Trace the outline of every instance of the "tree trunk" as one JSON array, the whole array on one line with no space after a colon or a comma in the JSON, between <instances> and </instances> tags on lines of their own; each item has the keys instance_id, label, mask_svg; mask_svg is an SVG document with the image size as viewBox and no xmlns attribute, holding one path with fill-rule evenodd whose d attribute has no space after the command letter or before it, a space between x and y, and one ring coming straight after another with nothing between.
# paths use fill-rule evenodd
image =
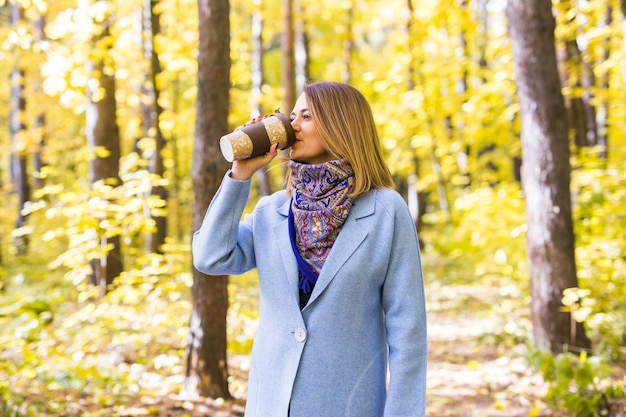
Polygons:
<instances>
[{"instance_id":1,"label":"tree trunk","mask_svg":"<svg viewBox=\"0 0 626 417\"><path fill-rule=\"evenodd\" d=\"M343 44L343 63L344 65L341 77L342 82L350 84L352 76L352 58L354 51L353 26L355 1L351 0L347 11L346 22L346 35Z\"/></svg>"},{"instance_id":2,"label":"tree trunk","mask_svg":"<svg viewBox=\"0 0 626 417\"><path fill-rule=\"evenodd\" d=\"M253 109L251 114L251 118L262 115L263 111L261 103L262 94L262 89L264 82L264 78L263 57L264 53L263 40L263 20L260 8L260 3L253 8L251 19L252 42L251 59L251 66L252 82L251 97L253 101ZM266 170L262 169L255 173L260 196L268 196L272 191L270 182ZM285 113L285 109L283 109L282 113Z\"/></svg>"},{"instance_id":3,"label":"tree trunk","mask_svg":"<svg viewBox=\"0 0 626 417\"><path fill-rule=\"evenodd\" d=\"M307 28L305 19L306 11L302 0L295 0L295 7L299 17L295 23L295 35L296 49L295 54L296 76L296 89L301 92L303 89L305 84L311 80L310 67L309 38L307 32Z\"/></svg>"},{"instance_id":4,"label":"tree trunk","mask_svg":"<svg viewBox=\"0 0 626 417\"><path fill-rule=\"evenodd\" d=\"M598 100L597 111L598 145L601 149L598 155L606 161L608 160L608 122L610 114L611 104L610 100L605 98ZM605 37L603 42L604 52L603 57L605 61L609 59L612 51L611 38L610 32ZM613 7L609 4L607 4L605 10L604 27L608 28L613 25ZM610 71L602 75L598 83L600 91L608 91L610 83ZM626 5L626 0L624 0L623 5Z\"/></svg>"},{"instance_id":5,"label":"tree trunk","mask_svg":"<svg viewBox=\"0 0 626 417\"><path fill-rule=\"evenodd\" d=\"M24 226L26 222L26 217L22 212L23 207L30 199L31 190L28 175L27 152L26 139L24 134L26 129L26 125L24 120L26 111L26 100L24 94L24 80L25 76L24 72L20 67L19 59L17 60L11 74L11 97L10 120L10 133L12 145L11 158L11 175L18 197L17 215L15 225L15 230ZM14 239L14 243L17 255L24 255L28 249L28 235L23 233L18 233ZM24 19L24 9L18 3L11 5L11 22L17 32L17 27Z\"/></svg>"},{"instance_id":6,"label":"tree trunk","mask_svg":"<svg viewBox=\"0 0 626 417\"><path fill-rule=\"evenodd\" d=\"M296 100L295 81L295 62L294 45L293 0L283 0L283 19L284 27L282 37L283 76L284 102L284 113L289 114Z\"/></svg>"},{"instance_id":7,"label":"tree trunk","mask_svg":"<svg viewBox=\"0 0 626 417\"><path fill-rule=\"evenodd\" d=\"M567 112L569 129L574 139L574 143L579 147L596 146L599 142L596 120L596 110L592 103L593 97L591 92L595 86L595 76L590 65L586 64L578 44L580 35L579 31L574 31L563 40L563 46L557 49L557 61L560 72L561 85L569 88L574 92L569 97L565 97L565 105ZM570 19L575 19L576 13L568 13L573 17ZM574 11L575 5L570 5L570 9ZM576 24L568 22L569 26ZM579 94L575 92L583 91Z\"/></svg>"},{"instance_id":8,"label":"tree trunk","mask_svg":"<svg viewBox=\"0 0 626 417\"><path fill-rule=\"evenodd\" d=\"M414 25L413 19L414 7L412 0L406 0L407 9L409 18L407 20L406 26L406 30L408 38L408 48L410 60L408 64L407 73L407 90L411 91L415 89L416 83L416 79L419 75L417 72L417 61L414 50L415 46L413 45L414 41L413 39Z\"/></svg>"},{"instance_id":9,"label":"tree trunk","mask_svg":"<svg viewBox=\"0 0 626 417\"><path fill-rule=\"evenodd\" d=\"M45 183L42 176L42 171L45 165L42 153L46 143L46 129L45 106L42 106L39 113L36 118L35 122L35 126L38 131L38 138L36 150L33 156L33 168L36 175L34 184L37 189L43 188ZM36 24L36 36L38 42L46 42L46 35L45 31L46 21L44 16L40 16ZM43 77L38 73L36 91L39 95L43 95L43 87L42 89Z\"/></svg>"},{"instance_id":10,"label":"tree trunk","mask_svg":"<svg viewBox=\"0 0 626 417\"><path fill-rule=\"evenodd\" d=\"M567 118L559 78L556 59L554 34L555 22L551 9L551 3L541 0L508 0L506 11L510 29L522 124L521 140L523 153L522 172L522 183L526 201L527 221L527 246L532 292L532 310L533 330L537 346L543 350L558 353L570 346L589 349L590 343L581 324L573 321L569 313L562 311L561 299L566 288L578 286L574 252L574 238L571 215L570 174Z\"/></svg>"},{"instance_id":11,"label":"tree trunk","mask_svg":"<svg viewBox=\"0 0 626 417\"><path fill-rule=\"evenodd\" d=\"M421 171L422 161L415 150L413 160L414 174L408 176L408 181L407 199L413 222L418 232L422 230L423 218L426 212L428 194L424 191L418 191L417 185L421 178ZM406 30L409 39L408 46L408 51L410 55L410 60L408 65L406 86L408 91L412 91L416 88L415 78L420 75L416 67L416 61L415 54L413 50L414 24L413 18L414 8L412 0L407 0L408 15L412 17L407 19ZM421 246L423 247L422 235L418 233L418 238Z\"/></svg>"},{"instance_id":12,"label":"tree trunk","mask_svg":"<svg viewBox=\"0 0 626 417\"><path fill-rule=\"evenodd\" d=\"M465 122L463 118L459 118L458 124L452 128L454 128L459 141L465 145L457 151L457 165L459 169L459 173L466 179L465 186L470 187L472 179L469 166L470 150L470 146L471 142L465 136ZM470 30L469 26L467 22L471 21L470 17L463 16L462 21L463 25L459 35L459 42L462 47L462 59L470 63L471 57L468 45L467 37ZM455 83L455 92L457 96L462 97L463 102L462 106L468 102L468 88L469 70L467 65L459 78ZM461 15L469 15L469 0L461 0L459 5ZM449 118L453 118L452 113ZM494 157L489 159L495 160Z\"/></svg>"},{"instance_id":13,"label":"tree trunk","mask_svg":"<svg viewBox=\"0 0 626 417\"><path fill-rule=\"evenodd\" d=\"M219 150L219 139L228 129L230 70L229 44L230 40L229 0L198 0L199 20L198 84L192 177L195 196L193 222L193 231L199 229L208 206L220 183L223 175L228 167ZM181 394L190 397L203 396L229 398L228 381L226 326L226 315L228 307L227 276L206 276L193 268L192 313L189 328L189 338L186 353L186 377Z\"/></svg>"},{"instance_id":14,"label":"tree trunk","mask_svg":"<svg viewBox=\"0 0 626 417\"><path fill-rule=\"evenodd\" d=\"M96 54L102 57L91 63L92 67L91 76L97 86L88 89L87 94L89 99L86 110L86 136L89 150L92 155L90 178L92 182L104 181L113 186L118 186L121 182L119 177L120 145L120 135L116 117L117 107L115 97L116 85L114 73L111 62L105 62L108 58L108 53ZM104 235L99 237L102 248L112 246L105 257L92 261L93 274L92 283L100 287L102 297L107 291L109 286L122 271L123 267L119 235L108 237ZM110 48L109 17L101 22L101 32L92 39L94 50Z\"/></svg>"},{"instance_id":15,"label":"tree trunk","mask_svg":"<svg viewBox=\"0 0 626 417\"><path fill-rule=\"evenodd\" d=\"M163 178L164 172L163 151L165 147L165 140L159 125L163 109L159 103L160 91L156 80L162 71L159 55L155 47L155 40L160 32L160 15L154 12L160 0L145 0L144 11L145 43L145 52L150 62L150 76L146 83L147 87L145 93L150 101L145 105L144 130L144 136L154 139L154 148L148 160L148 168L150 172L159 178ZM148 214L153 220L155 224L155 231L146 236L145 248L147 253L163 253L162 249L167 233L167 218L165 214L157 215L148 207ZM163 185L152 186L151 194L166 202L168 197L167 190Z\"/></svg>"},{"instance_id":16,"label":"tree trunk","mask_svg":"<svg viewBox=\"0 0 626 417\"><path fill-rule=\"evenodd\" d=\"M176 203L169 205L168 216L171 220L170 227L175 229L172 233L175 237L175 241L182 242L190 231L183 226L183 222L180 221L183 203L181 201L181 175L179 172L179 161L181 157L178 143L179 139L176 130L172 131L168 140L170 144L172 155L173 165L171 169L171 183L169 187L169 198ZM181 82L179 74L172 80L171 87L172 112L177 115L180 108L180 104L183 94L180 87Z\"/></svg>"}]
</instances>

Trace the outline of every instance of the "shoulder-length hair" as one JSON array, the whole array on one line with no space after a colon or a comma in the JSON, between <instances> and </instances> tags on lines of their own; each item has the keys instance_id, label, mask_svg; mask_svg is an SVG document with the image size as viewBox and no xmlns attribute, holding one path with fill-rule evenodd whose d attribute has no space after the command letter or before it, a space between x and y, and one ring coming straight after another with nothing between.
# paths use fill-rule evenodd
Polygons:
<instances>
[{"instance_id":1,"label":"shoulder-length hair","mask_svg":"<svg viewBox=\"0 0 626 417\"><path fill-rule=\"evenodd\" d=\"M378 134L370 105L360 91L348 84L336 82L316 82L305 86L303 90L309 110L316 127L324 148L331 154L334 159L344 159L351 165L354 172L354 181L350 196L355 197L377 188L390 188L394 186L390 171L383 158ZM291 181L290 172L287 174L287 191L290 191Z\"/></svg>"}]
</instances>

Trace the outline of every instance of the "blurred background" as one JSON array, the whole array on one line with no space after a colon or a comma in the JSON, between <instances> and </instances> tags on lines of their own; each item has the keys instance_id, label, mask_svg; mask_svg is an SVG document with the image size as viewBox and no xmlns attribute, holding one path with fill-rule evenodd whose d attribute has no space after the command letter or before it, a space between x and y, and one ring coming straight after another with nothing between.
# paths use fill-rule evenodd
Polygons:
<instances>
[{"instance_id":1,"label":"blurred background","mask_svg":"<svg viewBox=\"0 0 626 417\"><path fill-rule=\"evenodd\" d=\"M229 1L219 0L0 0L0 277L0 416L242 415L248 359L256 326L258 303L255 272L218 281L202 291L204 280L191 266L190 237L228 166L219 153L218 138L257 114L289 113L305 82L326 80L341 81L355 85L371 102L387 163L414 217L422 246L430 325L429 416L624 416L626 318L626 5L624 0L553 0L545 19L555 22L554 31L529 24L528 34L549 41L555 61L557 114L564 128L555 135L522 139L523 117L514 63L536 59L531 50L514 57L509 29L515 9L503 0L347 0L306 3L300 0ZM564 286L557 278L562 265L537 262L527 255L527 232L533 225L557 242L560 234L528 222L521 166L534 163L522 148L534 141L549 151L557 141L565 142L566 183L551 183L553 171L537 165L548 191L553 186L571 197L570 229L574 246L565 258L575 266ZM259 197L283 188L283 168L277 163L255 177L249 211ZM532 282L543 282L556 291L542 321L534 318ZM551 334L580 335L583 330L588 343L573 349L552 343ZM567 313L567 326L550 325L555 310ZM220 348L208 342L223 339L227 347L227 365ZM212 312L223 318L216 328L206 323ZM533 22L520 14L518 24ZM542 325L549 335L537 338ZM536 277L548 269L546 282Z\"/></svg>"}]
</instances>

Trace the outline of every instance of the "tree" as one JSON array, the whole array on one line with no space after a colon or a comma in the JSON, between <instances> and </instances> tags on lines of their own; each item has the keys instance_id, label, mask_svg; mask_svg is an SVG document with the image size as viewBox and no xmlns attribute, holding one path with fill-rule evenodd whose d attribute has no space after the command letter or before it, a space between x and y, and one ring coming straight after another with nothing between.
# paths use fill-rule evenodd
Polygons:
<instances>
[{"instance_id":1,"label":"tree","mask_svg":"<svg viewBox=\"0 0 626 417\"><path fill-rule=\"evenodd\" d=\"M261 12L261 5L255 3L251 16L251 63L250 67L252 82L251 94L253 105L253 109L251 113L251 117L255 117L263 114L261 102L264 81L263 60L264 51L263 42L263 18ZM255 175L259 189L259 195L269 195L272 189L269 178L266 170L258 170Z\"/></svg>"},{"instance_id":2,"label":"tree","mask_svg":"<svg viewBox=\"0 0 626 417\"><path fill-rule=\"evenodd\" d=\"M596 82L589 56L585 57L579 46L579 42L587 43L586 34L579 27L577 14L572 12L577 6L570 1L559 1L556 6L560 9L559 14L565 16L560 18L564 20L563 26L572 28L565 32L561 47L557 49L557 60L560 64L561 74L561 85L571 91L570 95L565 97L565 104L568 116L568 125L574 137L574 142L578 147L600 145L600 140L596 118L596 110L593 104L594 99L592 91L596 89Z\"/></svg>"},{"instance_id":3,"label":"tree","mask_svg":"<svg viewBox=\"0 0 626 417\"><path fill-rule=\"evenodd\" d=\"M229 96L230 80L230 29L228 0L198 0L199 22L198 85L196 104L196 119L192 173L193 188L195 195L193 214L193 230L199 229L211 199L217 190L227 165L219 150L219 139L228 129ZM226 347L226 315L228 307L227 276L209 277L193 268L192 309L186 353L186 377L182 391L187 396L229 397Z\"/></svg>"},{"instance_id":4,"label":"tree","mask_svg":"<svg viewBox=\"0 0 626 417\"><path fill-rule=\"evenodd\" d=\"M342 71L341 78L342 82L349 83L351 82L352 74L352 59L355 48L355 43L353 31L354 20L354 12L355 8L354 1L350 1L347 11L345 37L343 44L343 56L344 70Z\"/></svg>"},{"instance_id":5,"label":"tree","mask_svg":"<svg viewBox=\"0 0 626 417\"><path fill-rule=\"evenodd\" d=\"M525 199L527 218L527 248L531 281L533 331L537 345L540 349L557 353L570 346L589 349L590 343L581 324L573 321L570 313L564 311L561 300L565 289L578 286L574 250L574 238L571 213L570 174L567 116L561 91L556 59L554 31L555 22L551 9L551 3L540 0L509 0L506 10L510 31L522 124L521 138L523 154L522 167L522 183Z\"/></svg>"},{"instance_id":6,"label":"tree","mask_svg":"<svg viewBox=\"0 0 626 417\"><path fill-rule=\"evenodd\" d=\"M159 55L156 49L156 39L160 32L160 14L155 10L160 0L145 0L144 11L144 28L145 33L144 50L147 59L150 63L150 72L145 83L145 93L149 98L148 103L144 104L144 137L153 139L154 143L148 162L149 172L160 178L164 176L164 165L162 152L165 146L165 140L159 124L163 110L159 102L160 92L158 84L158 78L162 71ZM146 236L146 250L150 253L162 253L162 249L167 233L167 220L165 215L151 215L156 227L154 231ZM167 189L162 185L155 185L150 192L164 202L167 198Z\"/></svg>"},{"instance_id":7,"label":"tree","mask_svg":"<svg viewBox=\"0 0 626 417\"><path fill-rule=\"evenodd\" d=\"M45 185L42 177L42 171L45 165L42 153L45 146L45 134L46 124L45 109L43 106L36 117L35 126L38 131L38 140L36 144L36 150L33 156L33 166L35 174L35 188L40 189ZM36 20L35 36L37 40L42 43L46 41L45 29L46 21L44 14ZM42 82L40 72L38 70L37 83L36 89L39 96L42 96Z\"/></svg>"},{"instance_id":8,"label":"tree","mask_svg":"<svg viewBox=\"0 0 626 417\"><path fill-rule=\"evenodd\" d=\"M120 134L117 122L117 106L115 96L116 87L114 65L108 53L112 42L109 25L109 17L106 13L100 22L96 21L97 25L97 31L92 38L93 52L89 87L87 91L88 101L86 111L86 135L88 147L92 153L90 178L92 183L102 182L114 187L120 185L121 181L119 176L120 146ZM101 288L101 295L104 295L115 277L119 276L123 268L119 234L106 230L102 230L99 236L104 255L92 261L93 274L91 282ZM99 219L105 221L108 219Z\"/></svg>"},{"instance_id":9,"label":"tree","mask_svg":"<svg viewBox=\"0 0 626 417\"><path fill-rule=\"evenodd\" d=\"M22 213L25 203L30 200L31 188L28 180L27 147L25 134L26 130L25 118L26 108L26 101L24 89L24 83L25 73L24 69L20 68L20 63L17 59L11 75L11 100L10 131L12 143L11 162L11 176L18 195L18 212L14 228L18 229L24 226L26 221L26 216ZM23 7L18 3L11 5L11 22L15 29L16 34L19 32L18 26L24 24L25 17ZM16 252L21 255L26 253L28 245L27 235L20 233L15 239Z\"/></svg>"},{"instance_id":10,"label":"tree","mask_svg":"<svg viewBox=\"0 0 626 417\"><path fill-rule=\"evenodd\" d=\"M306 11L303 1L296 0L295 8L299 17L295 23L295 35L296 51L295 55L296 77L296 88L298 91L302 91L304 86L310 79L310 62L309 39L305 17Z\"/></svg>"},{"instance_id":11,"label":"tree","mask_svg":"<svg viewBox=\"0 0 626 417\"><path fill-rule=\"evenodd\" d=\"M407 201L411 215L417 230L421 233L424 215L426 211L426 203L428 195L425 191L419 192L417 187L418 182L421 178L420 167L423 165L417 152L414 152L413 161L414 173L407 178ZM419 73L416 67L416 58L412 50L415 47L412 45L414 36L415 24L414 19L410 18L406 22L406 31L409 41L407 44L410 59L407 68L406 79L406 87L408 91L415 91L416 87L415 77ZM407 8L409 16L413 16L414 10L414 6L412 0L407 0ZM424 244L419 235L420 245Z\"/></svg>"},{"instance_id":12,"label":"tree","mask_svg":"<svg viewBox=\"0 0 626 417\"><path fill-rule=\"evenodd\" d=\"M291 108L296 100L295 60L294 45L294 30L293 7L293 0L283 0L283 21L284 27L281 44L283 61L282 66L283 69L282 80L284 92L284 104L285 112L289 113Z\"/></svg>"}]
</instances>

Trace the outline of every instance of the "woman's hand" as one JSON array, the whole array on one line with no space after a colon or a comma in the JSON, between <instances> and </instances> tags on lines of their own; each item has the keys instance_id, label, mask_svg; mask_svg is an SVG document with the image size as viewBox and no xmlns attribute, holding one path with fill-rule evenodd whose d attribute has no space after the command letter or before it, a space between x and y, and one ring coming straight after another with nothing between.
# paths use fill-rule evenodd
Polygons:
<instances>
[{"instance_id":1,"label":"woman's hand","mask_svg":"<svg viewBox=\"0 0 626 417\"><path fill-rule=\"evenodd\" d=\"M258 170L269 164L270 161L274 159L278 153L278 143L272 144L268 153L252 158L241 160L234 160L232 166L230 176L234 179L242 181L250 180L254 174ZM241 127L261 121L265 117L261 116L257 116L256 118L252 119Z\"/></svg>"},{"instance_id":2,"label":"woman's hand","mask_svg":"<svg viewBox=\"0 0 626 417\"><path fill-rule=\"evenodd\" d=\"M267 165L272 160L278 155L277 147L278 149L278 143L273 143L268 153L252 158L241 160L234 160L232 166L230 176L234 179L241 181L245 181L250 179L256 171Z\"/></svg>"}]
</instances>

